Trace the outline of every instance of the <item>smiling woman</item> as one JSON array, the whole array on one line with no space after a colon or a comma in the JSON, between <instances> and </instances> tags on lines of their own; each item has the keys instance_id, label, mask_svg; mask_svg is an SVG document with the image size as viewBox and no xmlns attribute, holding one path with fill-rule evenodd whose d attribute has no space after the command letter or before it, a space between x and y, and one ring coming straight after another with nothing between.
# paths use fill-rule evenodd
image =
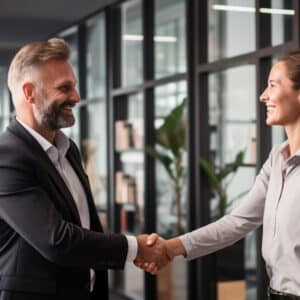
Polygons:
<instances>
[{"instance_id":1,"label":"smiling woman","mask_svg":"<svg viewBox=\"0 0 300 300\"><path fill-rule=\"evenodd\" d=\"M300 144L298 141L298 133L300 129L300 70L299 72L300 64L300 55L299 51L295 51L284 56L275 64L271 70L268 81L268 85L260 97L260 101L265 103L267 111L266 123L269 125L280 125L284 126L288 139L291 143L289 149L291 155L295 153L299 148Z\"/></svg>"},{"instance_id":2,"label":"smiling woman","mask_svg":"<svg viewBox=\"0 0 300 300\"><path fill-rule=\"evenodd\" d=\"M300 294L300 282L298 274L298 269L300 265L299 252L300 243L298 219L300 214L299 195L300 163L300 74L300 51L290 53L283 57L272 68L269 77L267 87L259 99L267 105L267 117L266 121L268 125L283 125L288 137L288 141L273 148L268 159L263 166L252 188L243 201L231 213L208 225L178 237L165 241L171 256L185 255L188 259L192 259L209 254L233 244L242 238L249 232L263 224L263 238L262 251L268 273L270 277L270 299L279 299L276 295L281 294L280 299L299 298ZM154 264L144 267L151 272L157 272ZM156 241L155 235L151 240L150 244Z\"/></svg>"}]
</instances>

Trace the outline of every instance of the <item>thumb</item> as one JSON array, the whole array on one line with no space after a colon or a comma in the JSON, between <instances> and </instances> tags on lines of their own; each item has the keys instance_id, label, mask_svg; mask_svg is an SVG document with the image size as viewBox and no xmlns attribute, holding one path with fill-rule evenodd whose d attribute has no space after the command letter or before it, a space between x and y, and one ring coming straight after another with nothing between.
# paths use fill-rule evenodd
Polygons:
<instances>
[{"instance_id":1,"label":"thumb","mask_svg":"<svg viewBox=\"0 0 300 300\"><path fill-rule=\"evenodd\" d=\"M146 244L148 245L146 246L153 246L159 238L158 234L154 233L153 233L149 235L148 235Z\"/></svg>"}]
</instances>

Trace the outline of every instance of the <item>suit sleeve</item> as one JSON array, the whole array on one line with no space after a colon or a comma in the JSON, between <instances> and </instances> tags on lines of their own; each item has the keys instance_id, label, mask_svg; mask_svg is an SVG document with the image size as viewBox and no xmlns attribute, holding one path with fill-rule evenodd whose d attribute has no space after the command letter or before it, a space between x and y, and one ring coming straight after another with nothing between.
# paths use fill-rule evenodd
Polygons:
<instances>
[{"instance_id":1,"label":"suit sleeve","mask_svg":"<svg viewBox=\"0 0 300 300\"><path fill-rule=\"evenodd\" d=\"M80 267L87 267L96 269L117 268L123 268L125 263L128 249L128 244L125 236L118 234L107 234L86 230L72 223L65 221L55 207L49 196L43 188L37 184L37 180L28 162L16 155L15 158L4 159L9 156L0 151L3 155L0 159L0 217L22 238L43 256L48 260L54 263L67 266Z\"/></svg>"}]
</instances>

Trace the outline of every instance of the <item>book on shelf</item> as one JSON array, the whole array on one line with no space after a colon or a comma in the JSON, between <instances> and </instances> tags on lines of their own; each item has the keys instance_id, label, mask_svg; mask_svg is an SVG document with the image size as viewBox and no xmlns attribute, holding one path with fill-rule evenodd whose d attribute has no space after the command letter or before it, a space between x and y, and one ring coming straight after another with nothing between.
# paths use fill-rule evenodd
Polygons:
<instances>
[{"instance_id":1,"label":"book on shelf","mask_svg":"<svg viewBox=\"0 0 300 300\"><path fill-rule=\"evenodd\" d=\"M140 120L134 120L130 122L123 120L119 120L115 122L115 149L118 151L126 150L132 148L138 149L142 149L143 147L143 125Z\"/></svg>"},{"instance_id":2,"label":"book on shelf","mask_svg":"<svg viewBox=\"0 0 300 300\"><path fill-rule=\"evenodd\" d=\"M122 207L120 211L120 226L121 232L134 232L135 222L135 212L133 211L128 211Z\"/></svg>"},{"instance_id":3,"label":"book on shelf","mask_svg":"<svg viewBox=\"0 0 300 300\"><path fill-rule=\"evenodd\" d=\"M116 174L116 201L117 203L126 204L135 204L136 202L136 185L135 178L127 174L125 174L121 171L117 171Z\"/></svg>"},{"instance_id":4,"label":"book on shelf","mask_svg":"<svg viewBox=\"0 0 300 300\"><path fill-rule=\"evenodd\" d=\"M131 124L125 121L121 120L115 122L115 147L117 151L125 150L131 147L131 137L130 139L132 129L130 128L132 128Z\"/></svg>"},{"instance_id":5,"label":"book on shelf","mask_svg":"<svg viewBox=\"0 0 300 300\"><path fill-rule=\"evenodd\" d=\"M143 120L141 119L133 119L131 120L132 126L132 139L133 147L137 149L143 149L144 145L144 127Z\"/></svg>"}]
</instances>

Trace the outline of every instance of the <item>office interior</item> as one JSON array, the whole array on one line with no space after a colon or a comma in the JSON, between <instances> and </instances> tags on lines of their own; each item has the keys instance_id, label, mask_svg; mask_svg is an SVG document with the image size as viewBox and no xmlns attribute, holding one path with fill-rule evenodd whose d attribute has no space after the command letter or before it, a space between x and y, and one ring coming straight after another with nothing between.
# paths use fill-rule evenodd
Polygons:
<instances>
[{"instance_id":1,"label":"office interior","mask_svg":"<svg viewBox=\"0 0 300 300\"><path fill-rule=\"evenodd\" d=\"M228 198L226 213L243 200L243 196L251 187L259 170L273 145L280 143L286 138L281 127L268 127L265 123L265 108L259 101L259 96L265 87L271 65L284 53L300 48L299 0L161 0L53 1L38 3L34 1L0 0L0 126L2 132L15 114L6 83L7 68L15 51L26 42L45 39L55 36L65 39L72 49L71 63L77 77L81 100L74 110L76 121L75 126L63 130L78 144L91 185L99 215L106 231L133 234L157 232L166 239L202 226L220 217L218 210L219 199L210 186L207 176L199 162L204 159L218 169L233 162L239 152L243 152L244 158L238 169L223 182ZM182 257L176 259L157 276L150 275L128 263L123 271L110 271L110 290L121 299L172 300L196 299L217 300L265 300L268 281L261 255L261 227L244 238L237 247L188 262ZM184 107L184 146L181 157L182 168L179 203L175 201L174 183L163 165L149 153L148 148L152 147L166 154L170 152L157 143L157 132L170 114L183 103Z\"/></svg>"}]
</instances>

